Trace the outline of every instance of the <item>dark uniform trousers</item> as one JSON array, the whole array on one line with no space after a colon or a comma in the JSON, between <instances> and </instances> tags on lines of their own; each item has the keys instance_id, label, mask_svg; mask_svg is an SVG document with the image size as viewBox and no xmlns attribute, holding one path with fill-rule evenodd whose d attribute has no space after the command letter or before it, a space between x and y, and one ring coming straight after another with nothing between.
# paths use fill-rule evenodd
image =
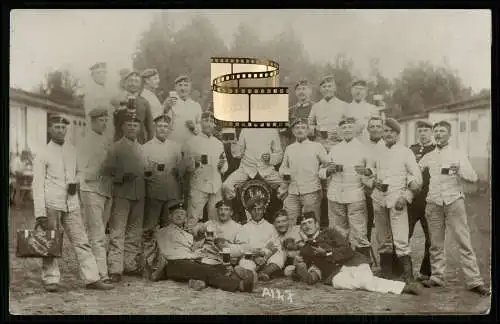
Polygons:
<instances>
[{"instance_id":1,"label":"dark uniform trousers","mask_svg":"<svg viewBox=\"0 0 500 324\"><path fill-rule=\"evenodd\" d=\"M235 292L239 289L240 281L235 274L227 277L225 273L226 271L224 265L212 265L204 264L192 259L178 259L176 260L168 260L168 264L166 268L166 278L177 281L187 281L191 279L204 281L207 285L215 288L219 288L226 291Z\"/></svg>"},{"instance_id":2,"label":"dark uniform trousers","mask_svg":"<svg viewBox=\"0 0 500 324\"><path fill-rule=\"evenodd\" d=\"M110 236L108 256L108 269L110 274L122 274L124 271L128 273L136 272L140 270L140 259L142 244L142 236L144 209L145 185L144 177L145 161L141 145L137 142L132 142L123 138L113 144L108 152L104 166L105 173L110 176L114 177L113 198L113 204L109 222ZM133 179L124 179L125 174L133 175Z\"/></svg>"},{"instance_id":3,"label":"dark uniform trousers","mask_svg":"<svg viewBox=\"0 0 500 324\"><path fill-rule=\"evenodd\" d=\"M348 266L356 266L365 263L369 264L370 260L360 253L353 251L348 242L340 236L340 234L329 228L325 228L320 230L319 234L315 241L317 245L327 251L331 251L333 253L329 256L316 256L311 246L310 242L306 241L306 244L301 248L300 253L308 267L314 265L321 271L321 275L324 283L331 284L333 277L339 272L343 265Z\"/></svg>"},{"instance_id":4,"label":"dark uniform trousers","mask_svg":"<svg viewBox=\"0 0 500 324\"><path fill-rule=\"evenodd\" d=\"M409 228L409 239L413 236L415 225L419 220L425 236L425 250L420 269L420 274L426 276L431 276L430 253L429 254L430 245L430 235L428 222L425 217L426 199L429 187L430 176L428 170L424 170L422 175L423 179L422 190L414 199L412 203L408 206ZM432 145L423 146L419 144L415 144L409 147L415 155L417 162L426 154L434 150L436 145L430 144Z\"/></svg>"}]
</instances>

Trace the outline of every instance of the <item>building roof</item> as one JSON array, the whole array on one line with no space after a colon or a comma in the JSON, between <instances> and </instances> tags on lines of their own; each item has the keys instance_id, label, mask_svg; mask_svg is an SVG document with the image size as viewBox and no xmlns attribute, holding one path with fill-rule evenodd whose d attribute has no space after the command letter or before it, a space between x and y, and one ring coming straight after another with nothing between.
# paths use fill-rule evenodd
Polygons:
<instances>
[{"instance_id":1,"label":"building roof","mask_svg":"<svg viewBox=\"0 0 500 324\"><path fill-rule=\"evenodd\" d=\"M424 118L428 118L430 112L434 112L449 113L465 110L484 108L491 107L491 97L490 93L485 95L479 95L463 100L448 103L430 107L425 108L423 112L420 112L398 118L398 121L404 121Z\"/></svg>"},{"instance_id":2,"label":"building roof","mask_svg":"<svg viewBox=\"0 0 500 324\"><path fill-rule=\"evenodd\" d=\"M80 117L84 117L85 115L83 107L78 106L69 104L60 104L48 99L46 96L11 87L9 90L9 101L19 102L27 105L32 106L43 108L54 112L64 113Z\"/></svg>"}]
</instances>

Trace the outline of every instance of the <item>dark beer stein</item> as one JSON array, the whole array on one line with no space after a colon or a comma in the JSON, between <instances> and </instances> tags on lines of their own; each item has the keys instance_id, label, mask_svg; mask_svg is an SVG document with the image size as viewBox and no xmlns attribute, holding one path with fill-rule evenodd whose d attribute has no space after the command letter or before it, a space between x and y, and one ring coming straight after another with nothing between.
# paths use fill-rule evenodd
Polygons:
<instances>
[{"instance_id":1,"label":"dark beer stein","mask_svg":"<svg viewBox=\"0 0 500 324\"><path fill-rule=\"evenodd\" d=\"M291 176L289 174L285 174L284 176L283 174L283 179L286 181L290 181L291 180Z\"/></svg>"},{"instance_id":2,"label":"dark beer stein","mask_svg":"<svg viewBox=\"0 0 500 324\"><path fill-rule=\"evenodd\" d=\"M208 163L208 155L204 154L202 154L201 157L201 164L203 165L207 165Z\"/></svg>"},{"instance_id":3,"label":"dark beer stein","mask_svg":"<svg viewBox=\"0 0 500 324\"><path fill-rule=\"evenodd\" d=\"M322 139L328 139L328 131L320 131L320 135Z\"/></svg>"},{"instance_id":4,"label":"dark beer stein","mask_svg":"<svg viewBox=\"0 0 500 324\"><path fill-rule=\"evenodd\" d=\"M67 191L68 195L72 196L76 194L77 188L77 183L69 183L68 186Z\"/></svg>"},{"instance_id":5,"label":"dark beer stein","mask_svg":"<svg viewBox=\"0 0 500 324\"><path fill-rule=\"evenodd\" d=\"M337 164L335 166L335 171L338 172L343 172L343 165Z\"/></svg>"},{"instance_id":6,"label":"dark beer stein","mask_svg":"<svg viewBox=\"0 0 500 324\"><path fill-rule=\"evenodd\" d=\"M165 170L165 163L158 163L157 165L157 169L160 173L161 172Z\"/></svg>"},{"instance_id":7,"label":"dark beer stein","mask_svg":"<svg viewBox=\"0 0 500 324\"><path fill-rule=\"evenodd\" d=\"M146 178L147 177L151 177L152 175L152 170L145 170L144 174Z\"/></svg>"},{"instance_id":8,"label":"dark beer stein","mask_svg":"<svg viewBox=\"0 0 500 324\"><path fill-rule=\"evenodd\" d=\"M449 175L450 173L450 168L441 168L441 174L445 175Z\"/></svg>"}]
</instances>

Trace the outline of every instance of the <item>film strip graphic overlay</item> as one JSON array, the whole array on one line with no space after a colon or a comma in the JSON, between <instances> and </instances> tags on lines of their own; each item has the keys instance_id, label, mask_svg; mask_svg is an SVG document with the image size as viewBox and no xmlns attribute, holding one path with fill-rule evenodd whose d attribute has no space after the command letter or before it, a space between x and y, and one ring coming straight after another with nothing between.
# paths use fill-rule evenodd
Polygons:
<instances>
[{"instance_id":1,"label":"film strip graphic overlay","mask_svg":"<svg viewBox=\"0 0 500 324\"><path fill-rule=\"evenodd\" d=\"M279 64L270 60L246 58L211 57L211 69L214 115L217 125L224 127L257 128L281 128L288 127L288 88L279 86Z\"/></svg>"}]
</instances>

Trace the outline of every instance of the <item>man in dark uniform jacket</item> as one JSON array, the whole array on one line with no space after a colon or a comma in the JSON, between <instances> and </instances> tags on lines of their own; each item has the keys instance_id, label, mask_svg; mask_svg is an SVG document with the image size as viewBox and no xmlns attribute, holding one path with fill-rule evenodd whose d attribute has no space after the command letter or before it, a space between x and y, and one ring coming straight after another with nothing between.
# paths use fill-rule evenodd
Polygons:
<instances>
[{"instance_id":1,"label":"man in dark uniform jacket","mask_svg":"<svg viewBox=\"0 0 500 324\"><path fill-rule=\"evenodd\" d=\"M425 216L426 198L429 188L430 175L428 169L425 169L422 174L423 180L423 184L421 190L414 198L408 209L409 225L409 237L412 237L416 224L419 220L425 236L425 248L424 257L421 264L418 280L424 280L429 279L431 272L429 248L430 248L430 241L429 226ZM416 125L419 141L419 143L409 146L415 156L418 163L424 155L434 150L435 146L432 141L432 124L427 121L419 120Z\"/></svg>"},{"instance_id":2,"label":"man in dark uniform jacket","mask_svg":"<svg viewBox=\"0 0 500 324\"><path fill-rule=\"evenodd\" d=\"M417 283L408 283L380 278L373 275L369 266L370 259L358 252L353 251L348 241L332 228L319 229L318 223L313 212L305 212L301 221L301 234L305 238L300 244L300 255L295 258L295 272L294 277L311 285L321 280L328 285L332 285L334 289L363 290L384 293L391 293L398 294L405 293L418 295L421 291L421 285Z\"/></svg>"},{"instance_id":3,"label":"man in dark uniform jacket","mask_svg":"<svg viewBox=\"0 0 500 324\"><path fill-rule=\"evenodd\" d=\"M302 79L297 82L295 86L295 93L298 100L296 104L290 107L289 108L289 121L291 122L298 118L307 120L310 112L312 108L313 103L310 98L311 94L311 88L307 80ZM283 150L284 151L287 146L295 141L295 137L292 133L291 129L287 128L280 131L280 138ZM314 133L308 135L310 140L314 141Z\"/></svg>"},{"instance_id":4,"label":"man in dark uniform jacket","mask_svg":"<svg viewBox=\"0 0 500 324\"><path fill-rule=\"evenodd\" d=\"M125 79L125 84L126 94L117 99L120 103L120 108L114 112L115 135L113 140L118 141L124 136L121 126L127 118L127 116L133 112L141 122L140 125L140 131L137 137L137 141L142 145L152 139L154 134L153 118L150 105L148 101L140 95L141 85L142 80L138 72L130 72Z\"/></svg>"}]
</instances>

